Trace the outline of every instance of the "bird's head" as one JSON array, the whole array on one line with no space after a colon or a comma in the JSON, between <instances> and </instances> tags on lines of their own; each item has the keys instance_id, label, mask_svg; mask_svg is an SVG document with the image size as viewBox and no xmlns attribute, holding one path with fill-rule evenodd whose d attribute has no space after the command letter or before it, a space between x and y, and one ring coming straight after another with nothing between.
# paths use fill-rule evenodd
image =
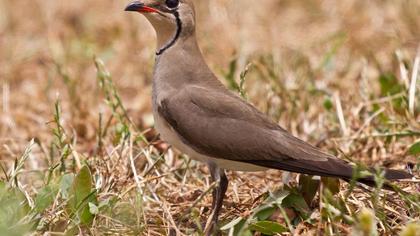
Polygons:
<instances>
[{"instance_id":1,"label":"bird's head","mask_svg":"<svg viewBox=\"0 0 420 236\"><path fill-rule=\"evenodd\" d=\"M135 1L129 4L125 9L125 11L132 11L141 13L150 21L156 32L158 40L158 47L160 48L157 53L159 54L159 50L166 51L165 47L172 46L168 44L174 44L181 37L185 37L194 34L195 30L195 12L192 0L142 0L138 1Z\"/></svg>"}]
</instances>

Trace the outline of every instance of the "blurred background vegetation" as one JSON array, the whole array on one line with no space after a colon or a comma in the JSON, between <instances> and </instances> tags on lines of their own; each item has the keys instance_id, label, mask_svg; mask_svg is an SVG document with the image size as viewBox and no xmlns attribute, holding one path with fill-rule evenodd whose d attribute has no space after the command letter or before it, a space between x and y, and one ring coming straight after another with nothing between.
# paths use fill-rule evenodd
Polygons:
<instances>
[{"instance_id":1,"label":"blurred background vegetation","mask_svg":"<svg viewBox=\"0 0 420 236\"><path fill-rule=\"evenodd\" d=\"M166 235L171 227L179 234L200 234L209 210L211 187L205 166L190 160L161 142L153 128L150 96L155 44L154 31L144 17L124 12L127 1L112 1L0 0L0 235L13 235L53 233L81 234ZM343 158L366 164L411 170L418 178L420 151L420 78L416 80L420 61L420 0L345 0L259 0L212 0L196 2L198 22L197 33L202 50L210 66L223 83L239 93L293 134ZM369 192L344 184L340 186L327 180L322 182L322 191L317 195L309 186L320 184L315 180L275 171L265 173L229 174L231 181L221 223L224 234L239 235L310 234L398 235L418 235L420 211L419 182L415 180L399 183L399 193L380 192L376 189ZM378 187L382 178L378 172Z\"/></svg>"}]
</instances>

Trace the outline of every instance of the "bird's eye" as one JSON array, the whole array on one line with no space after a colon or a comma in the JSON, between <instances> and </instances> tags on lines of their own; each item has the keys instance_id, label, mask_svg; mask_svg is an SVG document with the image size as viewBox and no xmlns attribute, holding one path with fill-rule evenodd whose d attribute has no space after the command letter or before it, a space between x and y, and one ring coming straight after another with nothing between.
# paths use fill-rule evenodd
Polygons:
<instances>
[{"instance_id":1,"label":"bird's eye","mask_svg":"<svg viewBox=\"0 0 420 236\"><path fill-rule=\"evenodd\" d=\"M179 3L179 0L166 0L166 4L168 8L174 8L178 7Z\"/></svg>"}]
</instances>

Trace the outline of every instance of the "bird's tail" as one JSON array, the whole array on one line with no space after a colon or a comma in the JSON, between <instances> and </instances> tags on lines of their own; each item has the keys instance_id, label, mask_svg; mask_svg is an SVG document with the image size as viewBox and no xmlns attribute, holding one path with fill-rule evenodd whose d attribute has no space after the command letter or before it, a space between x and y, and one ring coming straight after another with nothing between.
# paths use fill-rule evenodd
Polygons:
<instances>
[{"instance_id":1,"label":"bird's tail","mask_svg":"<svg viewBox=\"0 0 420 236\"><path fill-rule=\"evenodd\" d=\"M278 161L258 161L258 163L252 163L254 164L270 168L273 168L287 171L319 176L340 178L347 181L351 181L354 177L355 167L351 165L347 162L339 159L331 158L325 161L316 161L301 159L289 159ZM406 172L401 170L385 169L385 179L390 181L402 179L408 179L413 177L412 175ZM366 184L370 186L376 186L374 176L375 170L371 168L370 172L373 174L367 176L361 177L356 179L356 181ZM392 187L385 183L384 187L388 189L392 189Z\"/></svg>"},{"instance_id":2,"label":"bird's tail","mask_svg":"<svg viewBox=\"0 0 420 236\"><path fill-rule=\"evenodd\" d=\"M404 171L400 170L388 169L384 169L385 173L384 178L389 181L404 179L408 179L413 177L412 175ZM373 176L366 176L368 177L364 177L356 179L359 182L365 184L369 186L374 187L377 185ZM383 185L384 188L390 190L394 190L394 188L390 184L385 182ZM371 170L372 174L375 170ZM351 179L349 179L345 181L351 181Z\"/></svg>"}]
</instances>

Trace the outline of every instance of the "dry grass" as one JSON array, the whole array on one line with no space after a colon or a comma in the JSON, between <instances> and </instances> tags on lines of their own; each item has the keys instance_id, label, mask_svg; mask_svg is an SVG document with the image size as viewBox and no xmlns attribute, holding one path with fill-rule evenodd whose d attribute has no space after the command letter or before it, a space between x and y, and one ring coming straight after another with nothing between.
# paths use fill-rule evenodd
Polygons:
<instances>
[{"instance_id":1,"label":"dry grass","mask_svg":"<svg viewBox=\"0 0 420 236\"><path fill-rule=\"evenodd\" d=\"M25 193L30 208L36 207L36 196L47 186L58 186L66 175L78 172L85 163L92 170L99 209L94 220L87 226L80 223L66 209L66 200L59 191L44 211L31 215L31 230L39 234L65 231L96 235L112 234L149 235L166 235L174 226L179 234L199 234L201 225L209 213L211 187L206 168L201 164L190 160L156 139L150 107L151 73L154 60L154 31L143 17L122 12L126 1L104 1L0 0L0 84L1 88L0 139L0 182ZM420 139L420 93L415 60L420 44L420 2L415 0L385 1L345 0L300 1L282 0L239 1L213 0L197 2L199 40L208 63L222 81L234 85L232 79L239 81L240 73L251 62L244 84L244 92L249 100L295 135L337 155L370 165L405 169L407 162L415 175L419 176L419 154L410 155L410 147ZM419 182L414 180L397 184L407 193L387 193L388 202L376 192L368 193L357 188L347 195L348 184L343 184L335 198L319 197L312 203L311 218L304 222L292 222L295 235L324 234L346 234L363 229L363 218L368 212L357 215L364 208L375 209L380 235L396 235L407 223L419 221ZM253 214L251 210L259 206L268 193L282 188L287 178L294 184L296 175L283 176L279 170L265 173L229 173L230 184L222 217L224 224L240 216L245 218ZM337 204L345 207L341 212L349 217L332 216L327 208L340 199L347 200ZM286 220L280 215L271 218L283 224ZM35 141L26 155L22 155L32 139Z\"/></svg>"}]
</instances>

